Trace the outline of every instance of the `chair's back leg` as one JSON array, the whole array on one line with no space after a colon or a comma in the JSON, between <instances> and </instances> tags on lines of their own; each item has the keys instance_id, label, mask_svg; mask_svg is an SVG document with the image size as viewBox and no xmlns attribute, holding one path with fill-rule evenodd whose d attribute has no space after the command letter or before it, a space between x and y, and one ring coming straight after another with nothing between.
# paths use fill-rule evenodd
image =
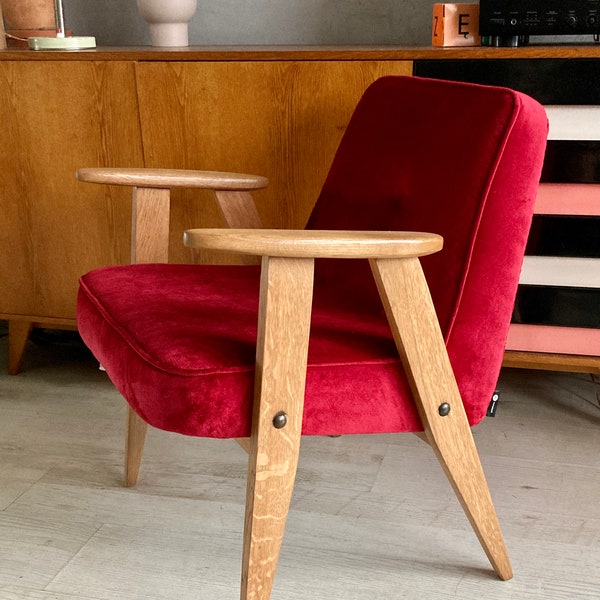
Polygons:
<instances>
[{"instance_id":1,"label":"chair's back leg","mask_svg":"<svg viewBox=\"0 0 600 600\"><path fill-rule=\"evenodd\" d=\"M501 579L511 579L512 573L509 558L464 408L447 353L428 288L418 259L386 259L371 262L374 275L423 424L427 438L442 466L494 569Z\"/></svg>"},{"instance_id":2,"label":"chair's back leg","mask_svg":"<svg viewBox=\"0 0 600 600\"><path fill-rule=\"evenodd\" d=\"M215 190L213 193L221 213L228 227L232 229L261 229L263 226L251 193L247 191ZM250 265L260 264L260 257L249 255L238 255L237 259L241 264Z\"/></svg>"},{"instance_id":3,"label":"chair's back leg","mask_svg":"<svg viewBox=\"0 0 600 600\"><path fill-rule=\"evenodd\" d=\"M125 486L130 487L135 486L137 482L143 451L147 429L147 423L138 416L128 404L127 411L127 426L125 456Z\"/></svg>"},{"instance_id":4,"label":"chair's back leg","mask_svg":"<svg viewBox=\"0 0 600 600\"><path fill-rule=\"evenodd\" d=\"M246 191L214 190L214 195L220 210L229 228L247 228L258 229L262 228L261 220L250 192Z\"/></svg>"},{"instance_id":5,"label":"chair's back leg","mask_svg":"<svg viewBox=\"0 0 600 600\"><path fill-rule=\"evenodd\" d=\"M241 600L269 600L293 489L297 465L301 434L312 295L314 261L310 259L285 259L264 257L262 267L256 366L255 397L251 433L242 573Z\"/></svg>"}]
</instances>

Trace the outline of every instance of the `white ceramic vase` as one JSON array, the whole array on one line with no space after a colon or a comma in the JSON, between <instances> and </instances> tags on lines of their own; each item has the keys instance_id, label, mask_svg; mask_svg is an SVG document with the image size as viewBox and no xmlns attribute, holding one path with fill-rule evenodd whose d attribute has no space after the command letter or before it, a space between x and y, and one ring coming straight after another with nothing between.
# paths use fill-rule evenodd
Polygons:
<instances>
[{"instance_id":1,"label":"white ceramic vase","mask_svg":"<svg viewBox=\"0 0 600 600\"><path fill-rule=\"evenodd\" d=\"M189 42L188 32L189 22L195 14L197 7L197 0L137 0L138 11L149 24L152 45L162 47L175 47L188 46Z\"/></svg>"}]
</instances>

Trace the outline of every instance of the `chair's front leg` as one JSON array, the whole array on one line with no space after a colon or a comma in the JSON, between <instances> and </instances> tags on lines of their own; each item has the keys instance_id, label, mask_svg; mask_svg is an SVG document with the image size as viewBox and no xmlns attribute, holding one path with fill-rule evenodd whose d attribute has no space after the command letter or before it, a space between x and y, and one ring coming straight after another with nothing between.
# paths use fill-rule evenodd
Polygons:
<instances>
[{"instance_id":1,"label":"chair's front leg","mask_svg":"<svg viewBox=\"0 0 600 600\"><path fill-rule=\"evenodd\" d=\"M170 190L154 188L134 188L132 194L132 216L131 263L168 263L170 210Z\"/></svg>"},{"instance_id":2,"label":"chair's front leg","mask_svg":"<svg viewBox=\"0 0 600 600\"><path fill-rule=\"evenodd\" d=\"M405 368L428 440L440 462L492 565L501 579L511 579L512 570L493 504L445 346L426 281L417 258L405 259L387 259L371 261L372 270Z\"/></svg>"},{"instance_id":3,"label":"chair's front leg","mask_svg":"<svg viewBox=\"0 0 600 600\"><path fill-rule=\"evenodd\" d=\"M170 189L140 188L134 188L132 194L131 263L168 263L168 258L170 211ZM130 487L136 485L144 447L147 424L128 406L125 454L125 486Z\"/></svg>"},{"instance_id":4,"label":"chair's front leg","mask_svg":"<svg viewBox=\"0 0 600 600\"><path fill-rule=\"evenodd\" d=\"M241 592L242 600L267 600L270 595L295 478L301 433L312 295L314 263L313 259L277 258L264 257L262 267L256 369L255 397L250 448Z\"/></svg>"}]
</instances>

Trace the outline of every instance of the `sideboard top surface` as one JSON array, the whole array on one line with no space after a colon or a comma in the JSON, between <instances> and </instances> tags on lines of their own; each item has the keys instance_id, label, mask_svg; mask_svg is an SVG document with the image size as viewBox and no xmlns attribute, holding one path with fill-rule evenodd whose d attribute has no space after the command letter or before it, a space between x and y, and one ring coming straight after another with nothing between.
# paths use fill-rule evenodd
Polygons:
<instances>
[{"instance_id":1,"label":"sideboard top surface","mask_svg":"<svg viewBox=\"0 0 600 600\"><path fill-rule=\"evenodd\" d=\"M472 47L439 48L435 47L381 46L192 46L184 48L124 47L99 47L93 50L75 51L34 51L27 49L14 49L0 50L0 60L25 61L87 61L91 60L110 61L251 61L274 61L289 60L294 61L395 60L452 59L513 59L526 58L533 59L556 58L600 58L600 44L581 45L534 45L515 48Z\"/></svg>"}]
</instances>

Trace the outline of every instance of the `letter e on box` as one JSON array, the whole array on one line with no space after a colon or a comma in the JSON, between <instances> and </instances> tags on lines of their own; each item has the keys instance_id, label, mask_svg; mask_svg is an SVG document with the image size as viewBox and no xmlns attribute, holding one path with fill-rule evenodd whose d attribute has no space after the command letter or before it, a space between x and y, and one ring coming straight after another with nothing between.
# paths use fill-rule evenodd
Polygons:
<instances>
[{"instance_id":1,"label":"letter e on box","mask_svg":"<svg viewBox=\"0 0 600 600\"><path fill-rule=\"evenodd\" d=\"M432 41L433 46L476 46L481 44L481 39L479 35L479 4L471 3L460 3L456 4L436 3L433 8Z\"/></svg>"}]
</instances>

